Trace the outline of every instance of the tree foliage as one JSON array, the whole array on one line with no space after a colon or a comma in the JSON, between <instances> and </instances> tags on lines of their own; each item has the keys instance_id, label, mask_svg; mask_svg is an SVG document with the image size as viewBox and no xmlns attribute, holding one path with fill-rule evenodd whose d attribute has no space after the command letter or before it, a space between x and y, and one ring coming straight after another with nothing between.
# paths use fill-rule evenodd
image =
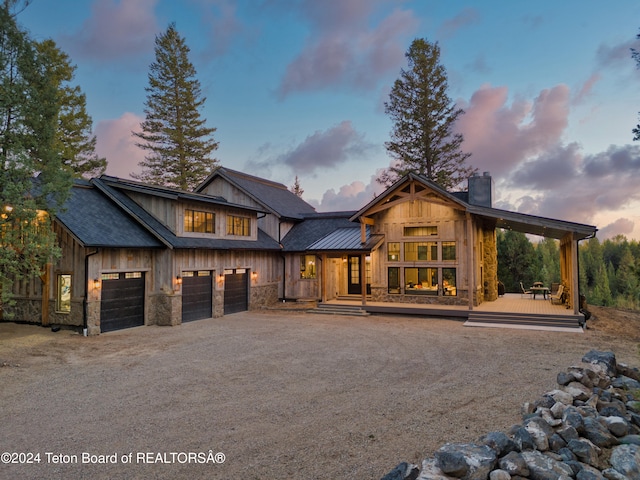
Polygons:
<instances>
[{"instance_id":1,"label":"tree foliage","mask_svg":"<svg viewBox=\"0 0 640 480\"><path fill-rule=\"evenodd\" d=\"M15 280L40 274L46 264L60 254L51 225L52 217L68 197L72 178L70 170L64 166L57 136L61 99L51 56L42 52L17 23L13 8L18 5L18 1L6 0L0 5L0 104L0 284L2 308L10 301L12 285Z\"/></svg>"},{"instance_id":2,"label":"tree foliage","mask_svg":"<svg viewBox=\"0 0 640 480\"><path fill-rule=\"evenodd\" d=\"M632 48L631 51L632 58L635 60L636 64L637 67L640 68L640 51ZM632 131L634 135L633 141L640 141L640 122ZM639 34L635 37L640 40L640 34Z\"/></svg>"},{"instance_id":3,"label":"tree foliage","mask_svg":"<svg viewBox=\"0 0 640 480\"><path fill-rule=\"evenodd\" d=\"M219 162L210 155L219 146L212 136L216 129L205 127L206 119L201 119L200 110L206 99L202 96L200 84L196 77L196 71L189 58L189 48L172 23L165 32L155 38L155 61L151 64L148 76L149 84L146 88L145 119L141 124L142 132L133 132L142 141L136 144L148 152L140 165L143 169L142 173L132 175L136 178L154 184L176 187L186 190L192 190L207 177Z\"/></svg>"},{"instance_id":4,"label":"tree foliage","mask_svg":"<svg viewBox=\"0 0 640 480\"><path fill-rule=\"evenodd\" d=\"M73 172L75 176L89 178L101 175L106 170L107 162L105 158L98 157L95 151L96 143L96 137L92 133L92 120L86 110L86 97L79 87L70 84L75 75L76 67L70 63L68 55L59 49L53 40L48 39L34 44L38 53L47 63L47 73L57 90L59 108L56 137L56 149L62 157L63 164Z\"/></svg>"},{"instance_id":5,"label":"tree foliage","mask_svg":"<svg viewBox=\"0 0 640 480\"><path fill-rule=\"evenodd\" d=\"M302 197L304 191L301 186L300 183L298 176L296 175L294 183L290 190L292 192L299 197Z\"/></svg>"},{"instance_id":6,"label":"tree foliage","mask_svg":"<svg viewBox=\"0 0 640 480\"><path fill-rule=\"evenodd\" d=\"M455 188L476 170L464 164L470 155L461 151L463 139L462 135L453 131L456 119L465 112L456 106L447 93L448 85L446 70L440 63L440 49L437 43L432 43L420 38L414 40L405 55L408 61L408 70L402 69L400 78L395 81L389 96L389 101L385 103L385 111L393 121L391 140L385 143L386 149L395 162L379 177L379 182L388 186L401 177L410 172L415 172L437 183L447 190Z\"/></svg>"}]
</instances>

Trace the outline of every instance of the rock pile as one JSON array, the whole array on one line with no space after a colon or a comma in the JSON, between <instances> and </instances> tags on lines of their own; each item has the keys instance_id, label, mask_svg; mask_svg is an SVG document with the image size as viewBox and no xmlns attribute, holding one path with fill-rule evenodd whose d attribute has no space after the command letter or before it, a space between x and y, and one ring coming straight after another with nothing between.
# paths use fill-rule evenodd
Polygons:
<instances>
[{"instance_id":1,"label":"rock pile","mask_svg":"<svg viewBox=\"0 0 640 480\"><path fill-rule=\"evenodd\" d=\"M581 365L571 367L557 375L558 388L544 394L537 401L523 405L523 423L512 427L508 433L492 432L481 437L476 443L446 444L436 451L433 458L426 458L420 467L403 461L381 480L527 480L640 480L640 371L617 362L613 352L590 351L582 359Z\"/></svg>"}]
</instances>

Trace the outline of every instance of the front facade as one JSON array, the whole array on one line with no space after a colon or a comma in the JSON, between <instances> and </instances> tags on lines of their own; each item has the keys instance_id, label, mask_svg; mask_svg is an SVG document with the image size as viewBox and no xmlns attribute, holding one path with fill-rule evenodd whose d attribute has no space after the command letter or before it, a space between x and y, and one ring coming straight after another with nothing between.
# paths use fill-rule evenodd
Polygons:
<instances>
[{"instance_id":1,"label":"front facade","mask_svg":"<svg viewBox=\"0 0 640 480\"><path fill-rule=\"evenodd\" d=\"M284 300L306 300L325 301L342 297L394 304L456 305L470 308L498 298L496 228L512 228L529 233L549 235L561 240L562 274L570 305L578 311L571 292L577 292L577 241L595 234L596 227L496 210L491 207L491 180L487 175L470 178L468 192L451 194L424 178L410 173L359 211L319 213L281 184L220 167L192 193L106 176L76 183L66 210L54 222L63 256L38 279L13 285L17 303L11 319L34 323L68 325L83 329L89 335L142 325L174 325L272 305Z\"/></svg>"}]
</instances>

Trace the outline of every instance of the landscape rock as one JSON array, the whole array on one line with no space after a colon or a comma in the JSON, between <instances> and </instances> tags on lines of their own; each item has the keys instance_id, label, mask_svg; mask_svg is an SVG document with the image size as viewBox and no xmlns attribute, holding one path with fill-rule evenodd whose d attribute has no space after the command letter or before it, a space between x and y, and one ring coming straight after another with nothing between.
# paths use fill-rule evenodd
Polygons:
<instances>
[{"instance_id":1,"label":"landscape rock","mask_svg":"<svg viewBox=\"0 0 640 480\"><path fill-rule=\"evenodd\" d=\"M448 443L436 451L433 458L424 459L419 470L417 466L403 462L386 475L384 480L640 480L640 371L618 363L613 353L593 350L584 356L582 366L570 366L566 372L557 375L558 389L547 392L534 402L525 402L522 406L522 424L513 425L506 433L493 431L480 437L477 444L467 443Z\"/></svg>"},{"instance_id":2,"label":"landscape rock","mask_svg":"<svg viewBox=\"0 0 640 480\"><path fill-rule=\"evenodd\" d=\"M627 444L615 447L612 449L610 461L613 469L632 480L636 480L640 479L640 446L636 445Z\"/></svg>"},{"instance_id":3,"label":"landscape rock","mask_svg":"<svg viewBox=\"0 0 640 480\"><path fill-rule=\"evenodd\" d=\"M556 460L538 451L527 451L521 453L530 471L529 477L533 480L568 480L574 476L573 470L565 463Z\"/></svg>"},{"instance_id":4,"label":"landscape rock","mask_svg":"<svg viewBox=\"0 0 640 480\"><path fill-rule=\"evenodd\" d=\"M467 443L465 444L446 444L435 452L436 464L445 474L451 475L464 480L485 480L497 462L497 456L495 451L487 445L479 445Z\"/></svg>"}]
</instances>

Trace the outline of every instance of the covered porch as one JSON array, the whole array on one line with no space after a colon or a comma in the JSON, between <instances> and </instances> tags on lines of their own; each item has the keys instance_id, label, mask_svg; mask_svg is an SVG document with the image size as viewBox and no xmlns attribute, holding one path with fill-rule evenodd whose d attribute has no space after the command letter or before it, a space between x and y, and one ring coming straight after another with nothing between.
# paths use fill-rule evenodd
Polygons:
<instances>
[{"instance_id":1,"label":"covered porch","mask_svg":"<svg viewBox=\"0 0 640 480\"><path fill-rule=\"evenodd\" d=\"M359 295L341 297L323 302L318 305L319 309L329 312L333 309L349 308L354 312L358 311L376 314L402 314L429 317L438 317L455 318L465 322L465 326L504 327L562 331L581 332L585 321L582 313L574 314L573 309L564 304L552 304L550 300L517 294L506 294L491 302L485 302L471 310L466 307L450 305L441 305L377 302L367 301L363 303Z\"/></svg>"}]
</instances>

